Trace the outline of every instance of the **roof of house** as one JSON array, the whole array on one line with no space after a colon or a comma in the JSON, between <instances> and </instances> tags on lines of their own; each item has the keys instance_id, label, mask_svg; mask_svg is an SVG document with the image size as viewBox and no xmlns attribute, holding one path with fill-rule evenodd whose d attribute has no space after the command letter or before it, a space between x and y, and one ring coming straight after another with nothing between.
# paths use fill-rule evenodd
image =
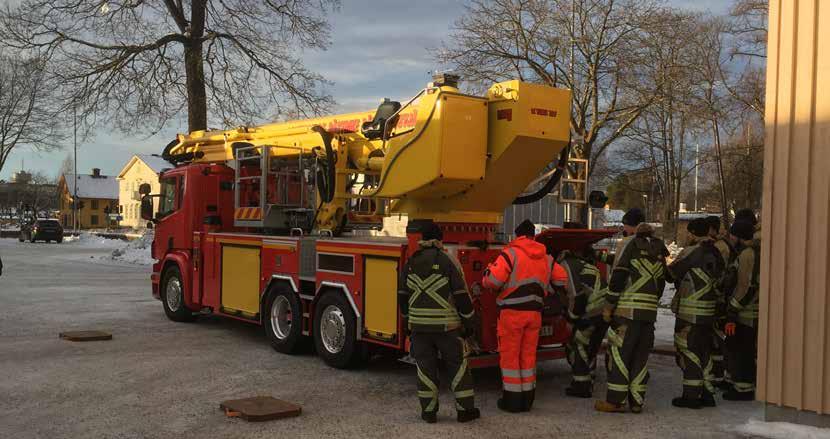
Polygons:
<instances>
[{"instance_id":1,"label":"roof of house","mask_svg":"<svg viewBox=\"0 0 830 439\"><path fill-rule=\"evenodd\" d=\"M173 168L174 166L159 156L147 154L138 154L133 156L122 169L117 178L123 178L132 166L139 160L145 164L157 174L161 173L164 170Z\"/></svg>"},{"instance_id":2,"label":"roof of house","mask_svg":"<svg viewBox=\"0 0 830 439\"><path fill-rule=\"evenodd\" d=\"M77 193L79 198L118 199L119 187L116 177L102 175L98 177L86 174L79 174L77 180L73 174L65 174L64 176L70 196L75 194L75 182L77 182Z\"/></svg>"}]
</instances>

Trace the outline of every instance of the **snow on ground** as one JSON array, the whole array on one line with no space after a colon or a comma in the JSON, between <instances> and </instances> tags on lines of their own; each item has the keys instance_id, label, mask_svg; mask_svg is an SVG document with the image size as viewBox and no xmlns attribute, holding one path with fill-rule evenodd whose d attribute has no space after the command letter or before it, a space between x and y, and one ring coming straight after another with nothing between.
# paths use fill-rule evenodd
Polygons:
<instances>
[{"instance_id":1,"label":"snow on ground","mask_svg":"<svg viewBox=\"0 0 830 439\"><path fill-rule=\"evenodd\" d=\"M148 231L141 237L128 242L120 247L115 249L110 255L101 257L101 259L132 264L145 265L151 265L155 262L150 253L153 240L153 232Z\"/></svg>"},{"instance_id":2,"label":"snow on ground","mask_svg":"<svg viewBox=\"0 0 830 439\"><path fill-rule=\"evenodd\" d=\"M672 347L674 343L675 316L669 309L659 308L658 311L657 320L655 323L655 339L654 343L655 347L665 348Z\"/></svg>"},{"instance_id":3,"label":"snow on ground","mask_svg":"<svg viewBox=\"0 0 830 439\"><path fill-rule=\"evenodd\" d=\"M125 245L125 242L115 239L110 239L88 233L83 232L76 236L68 236L64 237L64 243L75 246L87 248L117 248Z\"/></svg>"},{"instance_id":4,"label":"snow on ground","mask_svg":"<svg viewBox=\"0 0 830 439\"><path fill-rule=\"evenodd\" d=\"M744 436L774 439L830 439L830 429L825 429L809 426L780 422L764 422L754 419L750 419L747 423L737 427L736 432Z\"/></svg>"},{"instance_id":5,"label":"snow on ground","mask_svg":"<svg viewBox=\"0 0 830 439\"><path fill-rule=\"evenodd\" d=\"M103 256L99 256L97 259L103 262L114 262L141 265L152 265L154 261L149 254L153 239L153 232L149 231L137 239L129 241L125 241L117 239L110 239L88 233L82 233L78 236L69 236L64 238L64 242L70 245L85 248L89 248L112 249L111 253Z\"/></svg>"}]
</instances>

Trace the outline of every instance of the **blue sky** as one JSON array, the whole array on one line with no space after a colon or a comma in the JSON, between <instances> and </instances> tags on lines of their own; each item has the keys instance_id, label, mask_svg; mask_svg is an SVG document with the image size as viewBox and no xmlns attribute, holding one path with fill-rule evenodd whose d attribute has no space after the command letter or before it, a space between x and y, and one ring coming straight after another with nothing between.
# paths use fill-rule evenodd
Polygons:
<instances>
[{"instance_id":1,"label":"blue sky","mask_svg":"<svg viewBox=\"0 0 830 439\"><path fill-rule=\"evenodd\" d=\"M338 102L338 108L333 109L334 113L374 108L383 97L404 99L414 94L430 80L429 72L436 68L429 49L437 47L447 38L453 23L463 11L463 0L386 0L382 2L366 0L343 0L340 12L331 16L332 31L332 44L328 51L305 53L304 60L308 66L334 82L330 92ZM159 153L175 134L186 130L186 126L176 123L167 130L150 138L141 133L119 133L100 128L94 138L79 144L78 171L89 173L92 167L101 168L103 173L110 175L118 173L134 153ZM45 153L22 148L15 150L0 175L0 179L7 179L24 164L26 169L44 172L51 177L56 175L63 159L72 149L71 138L65 150ZM697 10L723 14L731 0L670 0L671 5Z\"/></svg>"}]
</instances>

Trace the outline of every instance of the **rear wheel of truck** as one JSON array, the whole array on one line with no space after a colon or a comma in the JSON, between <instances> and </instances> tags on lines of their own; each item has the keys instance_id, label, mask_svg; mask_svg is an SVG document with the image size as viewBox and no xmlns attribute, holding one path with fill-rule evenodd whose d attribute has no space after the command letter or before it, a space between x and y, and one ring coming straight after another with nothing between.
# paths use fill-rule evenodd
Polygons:
<instances>
[{"instance_id":1,"label":"rear wheel of truck","mask_svg":"<svg viewBox=\"0 0 830 439\"><path fill-rule=\"evenodd\" d=\"M161 287L161 297L165 313L170 320L178 322L190 322L196 319L193 312L186 307L184 300L184 288L180 271L176 265L172 265L165 270L162 278Z\"/></svg>"},{"instance_id":2,"label":"rear wheel of truck","mask_svg":"<svg viewBox=\"0 0 830 439\"><path fill-rule=\"evenodd\" d=\"M302 334L302 308L299 300L293 292L279 286L272 289L264 309L263 328L273 348L277 351L282 353L291 354L296 352L304 338Z\"/></svg>"},{"instance_id":3,"label":"rear wheel of truck","mask_svg":"<svg viewBox=\"0 0 830 439\"><path fill-rule=\"evenodd\" d=\"M329 291L320 299L315 308L314 329L314 338L316 351L326 364L336 368L345 369L357 366L366 358L364 346L356 339L357 319L351 307L341 291Z\"/></svg>"}]
</instances>

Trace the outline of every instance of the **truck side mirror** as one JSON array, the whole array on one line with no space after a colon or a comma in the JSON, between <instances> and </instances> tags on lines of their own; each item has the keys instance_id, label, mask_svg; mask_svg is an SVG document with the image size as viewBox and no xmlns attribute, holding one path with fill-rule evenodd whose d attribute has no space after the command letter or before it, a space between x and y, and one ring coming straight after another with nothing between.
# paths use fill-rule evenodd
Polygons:
<instances>
[{"instance_id":1,"label":"truck side mirror","mask_svg":"<svg viewBox=\"0 0 830 439\"><path fill-rule=\"evenodd\" d=\"M145 195L149 195L151 191L151 185L148 183L141 183L143 184L139 185L139 191L138 189L139 194L143 196Z\"/></svg>"},{"instance_id":2,"label":"truck side mirror","mask_svg":"<svg viewBox=\"0 0 830 439\"><path fill-rule=\"evenodd\" d=\"M153 202L152 197L148 196L149 195L144 195L141 199L141 204L140 208L141 218L147 221L154 221L153 214Z\"/></svg>"},{"instance_id":3,"label":"truck side mirror","mask_svg":"<svg viewBox=\"0 0 830 439\"><path fill-rule=\"evenodd\" d=\"M592 191L589 195L588 201L591 208L604 208L608 200L608 198L603 191Z\"/></svg>"}]
</instances>

